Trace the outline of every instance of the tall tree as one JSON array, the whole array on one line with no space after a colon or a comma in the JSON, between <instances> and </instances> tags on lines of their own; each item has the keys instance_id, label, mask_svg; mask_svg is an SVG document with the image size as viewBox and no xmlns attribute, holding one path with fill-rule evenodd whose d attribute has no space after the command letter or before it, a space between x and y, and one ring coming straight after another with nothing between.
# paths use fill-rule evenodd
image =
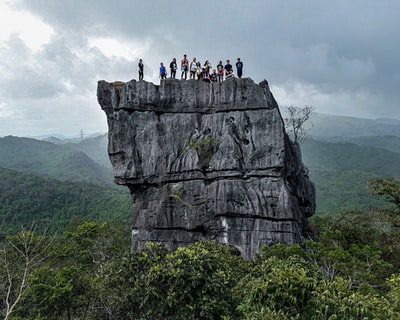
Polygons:
<instances>
[{"instance_id":1,"label":"tall tree","mask_svg":"<svg viewBox=\"0 0 400 320\"><path fill-rule=\"evenodd\" d=\"M38 235L33 231L28 231L24 230L14 236L8 236L2 246L0 253L0 257L2 261L1 267L0 282L1 291L6 293L1 296L2 300L1 311L5 320L9 320L21 302L29 287L29 278L32 271L43 263L51 251L51 247L54 239L43 235Z\"/></svg>"}]
</instances>

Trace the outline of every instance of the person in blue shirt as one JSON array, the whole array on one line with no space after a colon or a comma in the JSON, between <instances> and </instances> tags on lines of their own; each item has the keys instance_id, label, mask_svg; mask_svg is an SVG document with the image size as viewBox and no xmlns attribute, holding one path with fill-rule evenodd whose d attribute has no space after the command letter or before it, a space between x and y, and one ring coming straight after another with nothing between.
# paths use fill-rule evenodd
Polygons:
<instances>
[{"instance_id":1,"label":"person in blue shirt","mask_svg":"<svg viewBox=\"0 0 400 320\"><path fill-rule=\"evenodd\" d=\"M241 78L242 77L243 69L243 62L241 62L240 58L237 58L236 66L237 70L237 74L238 78Z\"/></svg>"},{"instance_id":2,"label":"person in blue shirt","mask_svg":"<svg viewBox=\"0 0 400 320\"><path fill-rule=\"evenodd\" d=\"M166 79L167 75L166 69L164 65L163 66L163 62L161 62L160 65L160 78L162 79Z\"/></svg>"}]
</instances>

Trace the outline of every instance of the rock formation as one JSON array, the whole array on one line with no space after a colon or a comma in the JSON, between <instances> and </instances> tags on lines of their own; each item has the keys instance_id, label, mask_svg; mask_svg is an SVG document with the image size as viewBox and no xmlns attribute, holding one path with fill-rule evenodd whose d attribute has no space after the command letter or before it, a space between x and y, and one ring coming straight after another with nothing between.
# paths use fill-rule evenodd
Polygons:
<instances>
[{"instance_id":1,"label":"rock formation","mask_svg":"<svg viewBox=\"0 0 400 320\"><path fill-rule=\"evenodd\" d=\"M172 249L203 239L214 239L220 243L237 247L245 259L251 259L263 246L281 242L290 245L303 242L307 219L315 210L315 192L301 159L300 148L288 139L278 106L265 80L257 85L250 78L240 79L229 79L221 83L210 83L194 80L183 81L174 79L162 80L160 86L144 81L133 80L127 83L99 81L97 95L99 103L107 116L109 131L108 153L114 170L115 182L130 188L135 209L132 232L132 250L142 248L147 241L165 243Z\"/></svg>"}]
</instances>

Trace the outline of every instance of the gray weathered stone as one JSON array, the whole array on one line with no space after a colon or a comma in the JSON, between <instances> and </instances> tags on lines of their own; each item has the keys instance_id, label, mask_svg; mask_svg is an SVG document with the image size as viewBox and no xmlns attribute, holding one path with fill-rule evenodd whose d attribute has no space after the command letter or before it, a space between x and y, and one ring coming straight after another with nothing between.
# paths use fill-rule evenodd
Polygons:
<instances>
[{"instance_id":1,"label":"gray weathered stone","mask_svg":"<svg viewBox=\"0 0 400 320\"><path fill-rule=\"evenodd\" d=\"M97 94L99 103L107 116L109 131L109 143L108 150L116 182L130 188L135 208L132 233L132 250L142 248L147 241L167 243L172 250L202 239L214 239L221 243L237 247L245 259L251 259L263 246L281 242L291 245L303 242L307 219L315 210L315 192L301 159L300 147L289 142L278 106L270 91L266 80L256 85L250 78L242 79L229 79L221 83L208 83L196 80L183 81L172 79L162 80L160 86L144 81L131 81L124 84L99 81Z\"/></svg>"}]
</instances>

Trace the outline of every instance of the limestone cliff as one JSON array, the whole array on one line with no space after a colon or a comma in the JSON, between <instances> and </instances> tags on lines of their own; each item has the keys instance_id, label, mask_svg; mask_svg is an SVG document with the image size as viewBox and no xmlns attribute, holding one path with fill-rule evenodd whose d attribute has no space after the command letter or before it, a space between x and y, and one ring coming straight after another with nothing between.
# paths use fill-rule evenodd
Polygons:
<instances>
[{"instance_id":1,"label":"limestone cliff","mask_svg":"<svg viewBox=\"0 0 400 320\"><path fill-rule=\"evenodd\" d=\"M287 136L278 106L265 80L257 85L250 78L240 79L229 79L221 83L210 83L194 80L183 81L172 79L162 80L160 86L144 81L132 81L125 83L110 83L99 80L97 95L99 103L106 114L109 128L109 141L108 152L114 170L115 182L130 187L135 210L132 231L132 250L142 248L146 241L167 243L172 250L202 239L214 239L221 243L237 247L245 259L251 259L263 246L280 242L291 245L302 242L307 218L315 212L315 191L301 160L300 148L292 144Z\"/></svg>"}]
</instances>

